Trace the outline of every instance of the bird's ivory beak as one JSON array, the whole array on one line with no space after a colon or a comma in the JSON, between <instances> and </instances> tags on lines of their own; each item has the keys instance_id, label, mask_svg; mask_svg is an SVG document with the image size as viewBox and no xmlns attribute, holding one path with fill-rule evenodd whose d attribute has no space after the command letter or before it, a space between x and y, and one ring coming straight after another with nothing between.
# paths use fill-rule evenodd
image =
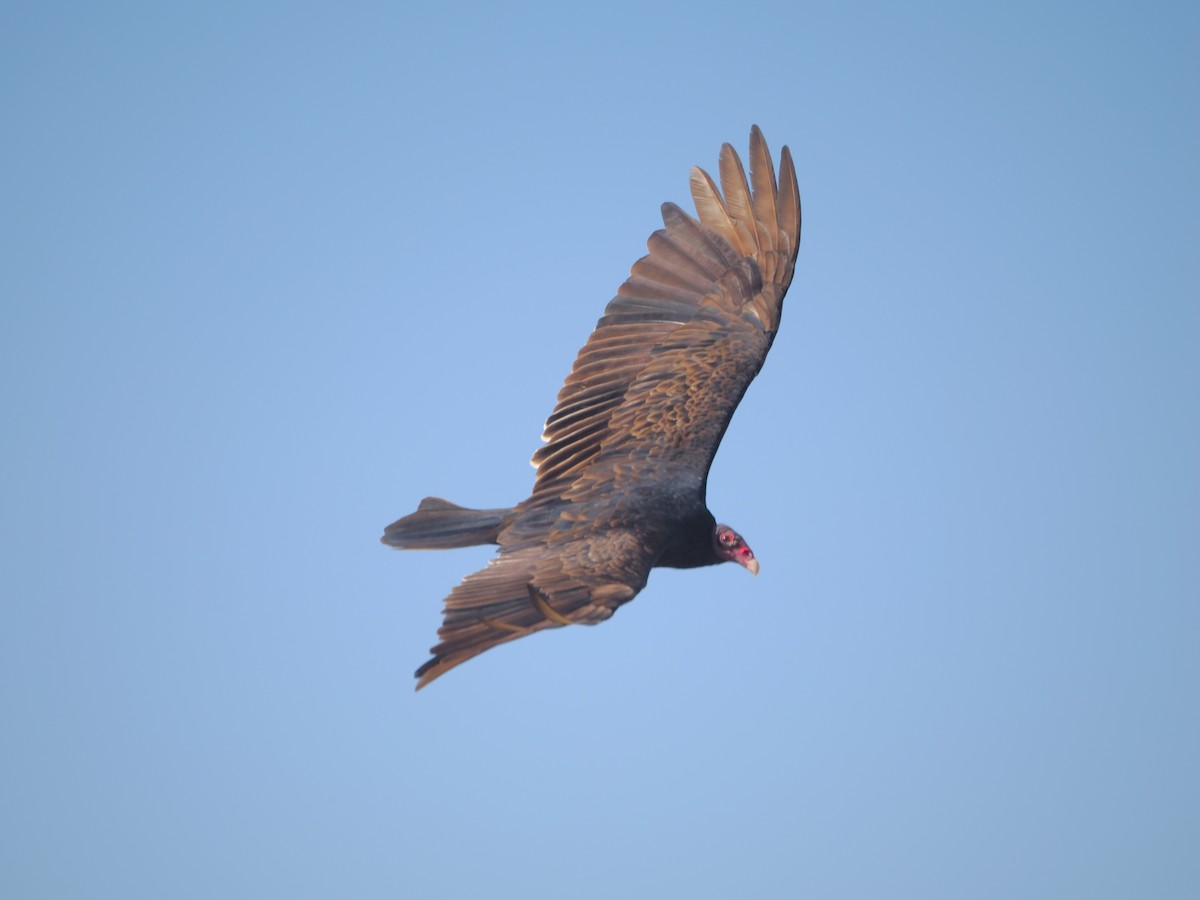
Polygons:
<instances>
[{"instance_id":1,"label":"bird's ivory beak","mask_svg":"<svg viewBox=\"0 0 1200 900\"><path fill-rule=\"evenodd\" d=\"M758 560L753 558L746 563L745 562L745 567L752 575L756 575L759 573L760 567Z\"/></svg>"}]
</instances>

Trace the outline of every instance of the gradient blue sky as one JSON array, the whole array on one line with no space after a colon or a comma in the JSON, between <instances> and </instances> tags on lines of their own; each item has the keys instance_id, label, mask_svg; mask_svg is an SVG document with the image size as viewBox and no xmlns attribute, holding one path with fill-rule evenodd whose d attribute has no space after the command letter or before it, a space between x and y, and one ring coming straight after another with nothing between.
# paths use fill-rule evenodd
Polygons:
<instances>
[{"instance_id":1,"label":"gradient blue sky","mask_svg":"<svg viewBox=\"0 0 1200 900\"><path fill-rule=\"evenodd\" d=\"M407 7L403 4L8 4L0 15L0 257L0 395L4 408L0 589L0 894L9 898L446 897L1194 898L1200 894L1200 265L1200 9L1193 3L624 4ZM749 538L764 566L757 580L738 568L656 573L641 597L600 628L560 630L490 652L414 696L411 675L433 641L442 597L488 553L399 554L377 544L380 529L429 493L490 507L524 498L541 424L576 351L656 226L660 201L686 202L689 166L713 166L723 140L744 151L752 122L796 155L805 212L803 246L780 337L734 421L711 475L709 505Z\"/></svg>"}]
</instances>

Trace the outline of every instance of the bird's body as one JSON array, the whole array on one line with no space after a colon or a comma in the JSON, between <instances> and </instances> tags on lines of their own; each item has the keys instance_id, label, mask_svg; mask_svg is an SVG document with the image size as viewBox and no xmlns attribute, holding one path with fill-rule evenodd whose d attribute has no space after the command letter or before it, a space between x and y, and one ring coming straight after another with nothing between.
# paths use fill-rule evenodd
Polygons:
<instances>
[{"instance_id":1,"label":"bird's body","mask_svg":"<svg viewBox=\"0 0 1200 900\"><path fill-rule=\"evenodd\" d=\"M700 221L664 203L664 228L649 238L649 254L637 262L577 358L543 433L545 445L532 458L538 473L531 497L511 509L469 510L433 497L385 530L383 543L407 549L434 549L493 543L501 549L484 569L469 576L450 594L432 658L417 670L418 689L451 668L496 645L546 628L602 622L643 588L652 567L694 568L732 560L757 573L755 555L735 531L717 523L705 503L705 486L712 459L736 406L762 365L779 323L783 298L792 277L800 236L800 204L794 169L786 146L781 157L779 185L761 132L752 129L749 182L734 150L726 143L720 157L721 193L706 172L693 168L691 185Z\"/></svg>"}]
</instances>

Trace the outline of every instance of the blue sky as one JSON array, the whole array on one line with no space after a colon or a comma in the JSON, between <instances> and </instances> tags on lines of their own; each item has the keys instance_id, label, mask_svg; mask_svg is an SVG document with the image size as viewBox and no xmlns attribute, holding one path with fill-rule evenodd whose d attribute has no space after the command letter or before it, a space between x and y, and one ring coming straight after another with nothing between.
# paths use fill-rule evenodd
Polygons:
<instances>
[{"instance_id":1,"label":"blue sky","mask_svg":"<svg viewBox=\"0 0 1200 900\"><path fill-rule=\"evenodd\" d=\"M1199 14L1194 4L744 4L471 5L406 11L402 4L280 5L11 4L0 16L1 396L4 410L0 660L0 894L19 898L812 896L817 897L1193 897L1200 893L1200 654L1200 262ZM433 641L442 598L488 551L400 554L377 543L382 527L432 493L472 506L508 506L527 495L539 430L576 351L657 224L661 201L688 203L688 167L713 167L722 141L744 152L751 123L795 153L806 217L801 253L780 336L729 430L709 481L710 508L748 537L764 570L657 571L642 596L601 627L560 630L494 650L414 696L411 675Z\"/></svg>"}]
</instances>

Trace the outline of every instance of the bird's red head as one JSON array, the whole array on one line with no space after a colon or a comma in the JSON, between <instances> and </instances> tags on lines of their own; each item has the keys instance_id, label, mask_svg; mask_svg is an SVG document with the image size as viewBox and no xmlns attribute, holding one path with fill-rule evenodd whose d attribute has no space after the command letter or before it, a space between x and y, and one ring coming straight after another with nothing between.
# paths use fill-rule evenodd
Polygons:
<instances>
[{"instance_id":1,"label":"bird's red head","mask_svg":"<svg viewBox=\"0 0 1200 900\"><path fill-rule=\"evenodd\" d=\"M716 555L723 561L732 561L741 565L753 574L757 575L759 570L759 564L750 548L739 534L727 525L720 524L715 527L713 534L713 542Z\"/></svg>"}]
</instances>

